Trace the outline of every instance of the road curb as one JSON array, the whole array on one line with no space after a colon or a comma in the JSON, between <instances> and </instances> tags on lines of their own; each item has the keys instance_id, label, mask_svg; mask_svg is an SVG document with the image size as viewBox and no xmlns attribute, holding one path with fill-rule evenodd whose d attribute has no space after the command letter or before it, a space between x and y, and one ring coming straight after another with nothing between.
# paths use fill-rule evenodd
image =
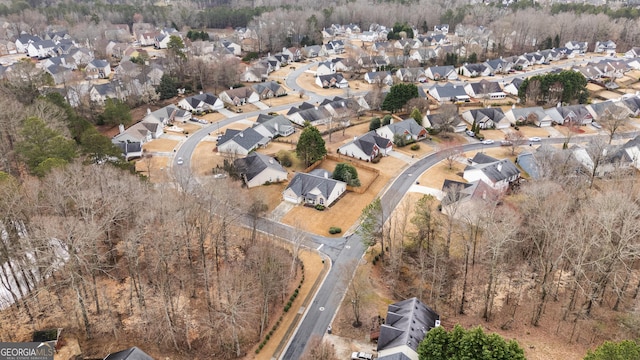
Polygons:
<instances>
[{"instance_id":1,"label":"road curb","mask_svg":"<svg viewBox=\"0 0 640 360\"><path fill-rule=\"evenodd\" d=\"M299 328L309 312L310 306L309 306L315 298L319 289L322 287L332 267L332 260L327 256L323 256L323 254L319 253L323 260L323 275L317 278L309 292L309 293L300 306L305 308L303 314L297 314L275 351L271 359L281 359L286 352Z\"/></svg>"}]
</instances>

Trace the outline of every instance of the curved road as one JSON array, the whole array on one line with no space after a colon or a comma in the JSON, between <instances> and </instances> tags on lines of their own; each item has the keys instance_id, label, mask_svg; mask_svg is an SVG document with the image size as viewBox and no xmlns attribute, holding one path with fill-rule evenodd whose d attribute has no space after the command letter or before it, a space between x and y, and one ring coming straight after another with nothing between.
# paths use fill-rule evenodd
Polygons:
<instances>
[{"instance_id":1,"label":"curved road","mask_svg":"<svg viewBox=\"0 0 640 360\"><path fill-rule=\"evenodd\" d=\"M308 340L314 335L323 335L339 306L345 291L342 265L361 258L366 250L358 233L341 238L328 238L307 234L308 241L304 245L315 249L321 245L322 254L332 261L333 265L312 302L286 348L280 356L281 359L299 359L303 353ZM394 208L398 205L418 176L445 158L444 152L435 152L419 160L406 168L396 178L381 197L385 216L389 216ZM240 115L222 120L216 123L206 126L189 137L177 150L173 162L174 169L179 168L180 173L189 174L192 155L198 143L211 133L224 126L257 114L285 110L302 102L298 102ZM289 226L265 219L261 219L257 226L260 231L273 234L285 239L290 239L294 230ZM315 64L311 63L297 68L286 77L286 85L296 93L300 87L295 80ZM486 145L477 142L463 145L463 152L501 146L498 144ZM321 102L323 97L307 89L303 89L309 98L308 102ZM555 144L564 142L565 138L544 138L541 143ZM581 142L600 135L573 137ZM618 135L617 138L627 138L635 136L636 132ZM514 74L507 78L527 76L532 74ZM531 73L540 73L554 69L539 69ZM179 166L176 161L179 157L183 158L184 164Z\"/></svg>"}]
</instances>

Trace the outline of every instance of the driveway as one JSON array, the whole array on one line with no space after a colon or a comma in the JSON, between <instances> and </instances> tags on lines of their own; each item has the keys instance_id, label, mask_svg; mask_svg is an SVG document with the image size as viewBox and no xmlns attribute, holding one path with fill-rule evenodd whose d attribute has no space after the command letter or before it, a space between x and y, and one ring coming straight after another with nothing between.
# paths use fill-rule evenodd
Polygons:
<instances>
[{"instance_id":1,"label":"driveway","mask_svg":"<svg viewBox=\"0 0 640 360\"><path fill-rule=\"evenodd\" d=\"M261 110L268 110L269 108L269 106L260 101L256 101L258 102L251 103L260 109Z\"/></svg>"},{"instance_id":2,"label":"driveway","mask_svg":"<svg viewBox=\"0 0 640 360\"><path fill-rule=\"evenodd\" d=\"M218 112L228 118L231 118L237 116L237 114L233 112L226 109L219 109Z\"/></svg>"}]
</instances>

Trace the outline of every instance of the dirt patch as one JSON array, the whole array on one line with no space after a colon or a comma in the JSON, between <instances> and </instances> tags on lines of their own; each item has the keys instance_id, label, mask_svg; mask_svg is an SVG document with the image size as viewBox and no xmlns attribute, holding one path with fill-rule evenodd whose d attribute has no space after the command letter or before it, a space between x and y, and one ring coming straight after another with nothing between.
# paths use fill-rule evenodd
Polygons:
<instances>
[{"instance_id":1,"label":"dirt patch","mask_svg":"<svg viewBox=\"0 0 640 360\"><path fill-rule=\"evenodd\" d=\"M161 139L155 139L147 143L143 144L143 150L150 152L172 152L176 148L179 143L179 141L167 139L159 138Z\"/></svg>"},{"instance_id":2,"label":"dirt patch","mask_svg":"<svg viewBox=\"0 0 640 360\"><path fill-rule=\"evenodd\" d=\"M572 136L574 136L584 134L597 134L598 132L596 129L590 126L580 126L576 128L572 128L565 126L556 126L555 129L565 136L569 136L570 132L573 132Z\"/></svg>"}]
</instances>

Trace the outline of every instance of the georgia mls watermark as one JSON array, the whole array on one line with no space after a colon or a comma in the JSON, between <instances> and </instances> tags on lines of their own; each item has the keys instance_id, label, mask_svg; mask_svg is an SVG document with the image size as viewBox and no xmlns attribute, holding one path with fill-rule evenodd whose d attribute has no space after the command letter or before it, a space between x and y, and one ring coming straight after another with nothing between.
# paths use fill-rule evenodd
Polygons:
<instances>
[{"instance_id":1,"label":"georgia mls watermark","mask_svg":"<svg viewBox=\"0 0 640 360\"><path fill-rule=\"evenodd\" d=\"M0 342L0 360L53 360L55 351L53 343L47 342L16 342L12 343L4 342Z\"/></svg>"}]
</instances>

